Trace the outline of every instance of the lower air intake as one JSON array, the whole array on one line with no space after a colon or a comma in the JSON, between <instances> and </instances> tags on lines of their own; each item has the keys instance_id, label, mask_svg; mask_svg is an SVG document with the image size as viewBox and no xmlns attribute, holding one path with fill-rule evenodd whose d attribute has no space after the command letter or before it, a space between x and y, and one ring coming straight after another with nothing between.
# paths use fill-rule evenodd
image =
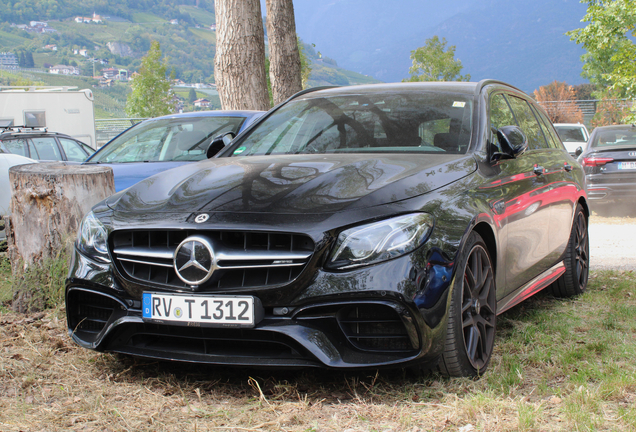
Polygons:
<instances>
[{"instance_id":1,"label":"lower air intake","mask_svg":"<svg viewBox=\"0 0 636 432\"><path fill-rule=\"evenodd\" d=\"M402 351L409 351L415 349L412 345L404 323L396 310L389 306L378 304L363 304L356 306L348 307L340 311L338 315L338 321L343 332L350 343L360 350L389 352Z\"/></svg>"},{"instance_id":2,"label":"lower air intake","mask_svg":"<svg viewBox=\"0 0 636 432\"><path fill-rule=\"evenodd\" d=\"M88 340L93 339L100 333L116 309L120 308L120 304L111 298L100 294L79 290L71 290L68 294L67 306L69 310L68 314L69 318L69 323L71 330L77 333L82 333L82 339Z\"/></svg>"}]
</instances>

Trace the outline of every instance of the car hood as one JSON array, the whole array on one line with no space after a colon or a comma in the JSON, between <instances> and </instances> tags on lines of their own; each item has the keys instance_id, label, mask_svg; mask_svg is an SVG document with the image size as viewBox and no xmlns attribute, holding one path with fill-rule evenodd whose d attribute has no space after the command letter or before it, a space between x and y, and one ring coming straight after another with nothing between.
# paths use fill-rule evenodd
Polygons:
<instances>
[{"instance_id":1,"label":"car hood","mask_svg":"<svg viewBox=\"0 0 636 432\"><path fill-rule=\"evenodd\" d=\"M100 166L107 166L112 168L113 172L116 192L121 191L149 177L167 170L192 162L180 161L171 161L167 162L140 162L118 163L99 163Z\"/></svg>"},{"instance_id":2,"label":"car hood","mask_svg":"<svg viewBox=\"0 0 636 432\"><path fill-rule=\"evenodd\" d=\"M463 155L405 154L397 155L335 154L328 155L253 156L247 157L218 158L186 165L149 178L114 196L106 204L117 212L167 212L174 213L189 212L312 213L330 213L391 203L427 193L459 179L476 170L476 163L472 156Z\"/></svg>"}]
</instances>

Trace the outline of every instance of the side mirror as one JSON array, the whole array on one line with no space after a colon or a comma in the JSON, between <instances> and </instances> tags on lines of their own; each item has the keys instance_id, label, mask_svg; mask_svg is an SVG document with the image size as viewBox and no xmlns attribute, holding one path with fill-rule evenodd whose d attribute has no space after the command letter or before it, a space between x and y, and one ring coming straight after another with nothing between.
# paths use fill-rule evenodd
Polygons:
<instances>
[{"instance_id":1,"label":"side mirror","mask_svg":"<svg viewBox=\"0 0 636 432\"><path fill-rule=\"evenodd\" d=\"M208 147L206 154L207 158L211 158L215 155L225 147L231 143L235 136L235 134L231 132L226 133L218 136L214 138Z\"/></svg>"},{"instance_id":2,"label":"side mirror","mask_svg":"<svg viewBox=\"0 0 636 432\"><path fill-rule=\"evenodd\" d=\"M583 149L580 145L575 151L575 155L576 157L580 156L583 152Z\"/></svg>"},{"instance_id":3,"label":"side mirror","mask_svg":"<svg viewBox=\"0 0 636 432\"><path fill-rule=\"evenodd\" d=\"M528 142L526 137L522 130L517 126L511 126L504 126L498 129L494 129L493 132L496 132L497 138L501 146L503 153L497 153L493 154L493 160L508 159L516 158L524 153L528 148Z\"/></svg>"}]
</instances>

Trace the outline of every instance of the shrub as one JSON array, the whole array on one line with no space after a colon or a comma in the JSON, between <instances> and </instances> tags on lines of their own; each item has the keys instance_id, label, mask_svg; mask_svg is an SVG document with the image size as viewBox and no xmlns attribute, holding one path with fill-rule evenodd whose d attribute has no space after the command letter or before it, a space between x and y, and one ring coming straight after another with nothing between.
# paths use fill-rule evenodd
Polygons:
<instances>
[{"instance_id":1,"label":"shrub","mask_svg":"<svg viewBox=\"0 0 636 432\"><path fill-rule=\"evenodd\" d=\"M35 312L50 308L55 308L62 305L64 301L65 279L68 272L68 264L72 243L69 239L54 258L45 259L40 266L32 265L19 274L14 274L12 282L13 294L12 309L20 313ZM24 268L20 265L13 268Z\"/></svg>"}]
</instances>

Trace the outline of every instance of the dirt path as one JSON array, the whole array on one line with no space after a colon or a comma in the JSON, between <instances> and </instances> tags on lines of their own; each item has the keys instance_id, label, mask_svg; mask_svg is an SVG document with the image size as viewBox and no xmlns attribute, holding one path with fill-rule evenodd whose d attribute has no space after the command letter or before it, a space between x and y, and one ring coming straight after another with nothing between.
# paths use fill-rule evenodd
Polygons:
<instances>
[{"instance_id":1,"label":"dirt path","mask_svg":"<svg viewBox=\"0 0 636 432\"><path fill-rule=\"evenodd\" d=\"M595 215L591 217L589 226L590 246L590 270L608 270L612 269L621 270L636 270L636 218L604 218Z\"/></svg>"}]
</instances>

